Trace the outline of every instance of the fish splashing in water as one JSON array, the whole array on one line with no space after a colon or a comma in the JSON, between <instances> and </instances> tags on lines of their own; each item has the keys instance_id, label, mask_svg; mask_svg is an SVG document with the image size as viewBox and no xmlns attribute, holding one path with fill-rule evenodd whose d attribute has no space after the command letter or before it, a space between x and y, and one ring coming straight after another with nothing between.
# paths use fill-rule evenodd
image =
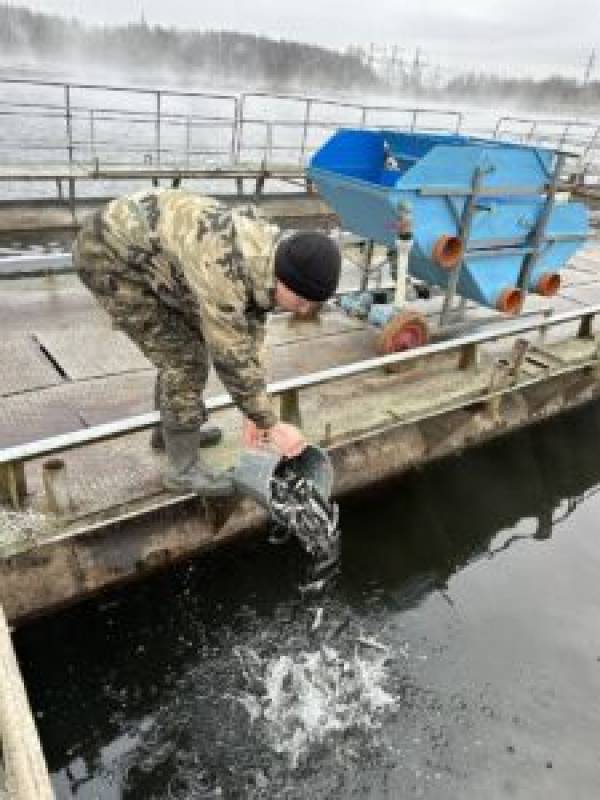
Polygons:
<instances>
[{"instance_id":1,"label":"fish splashing in water","mask_svg":"<svg viewBox=\"0 0 600 800\"><path fill-rule=\"evenodd\" d=\"M395 708L395 699L385 688L389 655L385 647L361 647L359 642L350 656L345 658L333 647L324 644L317 650L263 659L251 648L236 648L236 654L241 664L249 691L236 698L246 710L253 725L264 725L269 745L274 751L287 757L292 768L297 768L311 748L342 733L373 730L380 727L386 712Z\"/></svg>"}]
</instances>

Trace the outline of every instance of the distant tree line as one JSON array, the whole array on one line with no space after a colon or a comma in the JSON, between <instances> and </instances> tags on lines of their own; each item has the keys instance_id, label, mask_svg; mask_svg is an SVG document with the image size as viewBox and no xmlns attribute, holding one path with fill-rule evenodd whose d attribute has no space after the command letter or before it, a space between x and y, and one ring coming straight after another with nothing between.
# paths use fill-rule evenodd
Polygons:
<instances>
[{"instance_id":1,"label":"distant tree line","mask_svg":"<svg viewBox=\"0 0 600 800\"><path fill-rule=\"evenodd\" d=\"M585 86L574 79L556 75L544 79L512 78L495 76L490 74L470 72L450 78L442 91L456 97L462 97L474 102L484 102L491 98L516 102L527 107L531 110L544 109L551 109L556 106L576 108L576 107L587 108L600 105L600 81L590 81Z\"/></svg>"},{"instance_id":2,"label":"distant tree line","mask_svg":"<svg viewBox=\"0 0 600 800\"><path fill-rule=\"evenodd\" d=\"M441 68L437 70L435 81L425 83L419 73L410 73L402 84L388 85L361 56L360 49L350 47L343 53L316 46L240 33L219 31L190 31L147 24L144 20L123 26L91 26L78 20L38 12L0 0L0 61L8 65L23 59L37 66L67 69L74 65L88 67L111 67L143 81L159 79L165 74L178 80L209 79L216 84L239 83L269 88L308 91L313 89L348 90L356 89L426 96L444 100L453 99L484 103L504 100L523 105L529 110L551 110L559 106L563 108L588 108L600 105L600 81L590 81L585 86L572 79L557 75L544 79L517 78L472 71L445 77Z\"/></svg>"},{"instance_id":3,"label":"distant tree line","mask_svg":"<svg viewBox=\"0 0 600 800\"><path fill-rule=\"evenodd\" d=\"M294 87L319 87L335 89L372 88L381 84L371 69L352 53L342 53L316 46L240 33L211 31L188 31L149 25L144 21L124 26L91 26L74 19L35 12L27 8L3 3L0 7L0 56L6 62L15 57L26 58L45 64L67 66L71 63L114 66L136 76L155 76L165 71L186 76L204 73L219 81L242 79L247 83L262 84L285 88Z\"/></svg>"}]
</instances>

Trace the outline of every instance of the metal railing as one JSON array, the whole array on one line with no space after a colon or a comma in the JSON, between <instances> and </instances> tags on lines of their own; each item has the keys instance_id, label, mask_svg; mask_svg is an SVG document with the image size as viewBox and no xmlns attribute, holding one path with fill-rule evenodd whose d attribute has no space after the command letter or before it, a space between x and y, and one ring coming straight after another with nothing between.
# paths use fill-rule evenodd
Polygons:
<instances>
[{"instance_id":1,"label":"metal railing","mask_svg":"<svg viewBox=\"0 0 600 800\"><path fill-rule=\"evenodd\" d=\"M267 388L268 394L282 398L282 408L299 408L298 392L309 388L361 375L390 366L457 351L465 356L464 363L476 363L475 351L484 344L537 331L546 333L549 328L579 321L579 337L592 336L593 319L600 313L600 303L574 310L546 316L541 320L518 320L491 326L483 331L414 349L377 357L271 383ZM0 489L15 508L19 508L26 493L25 463L33 459L116 438L156 426L160 421L160 413L155 411L11 447L0 450ZM233 407L233 401L228 394L208 398L205 404L208 411L212 412ZM585 368L591 364L577 361L572 364L566 363L550 373L544 373L542 380ZM541 379L536 377L520 382L519 388L534 384ZM510 389L490 390L490 396L501 395ZM483 402L490 398L486 395L477 399ZM406 419L398 423L405 424L414 420ZM598 363L597 354L592 361Z\"/></svg>"},{"instance_id":2,"label":"metal railing","mask_svg":"<svg viewBox=\"0 0 600 800\"><path fill-rule=\"evenodd\" d=\"M158 169L167 165L185 168L232 165L258 161L264 166L276 163L302 166L333 130L345 127L378 127L396 130L465 133L571 150L578 155L580 169L597 170L600 166L600 123L595 121L488 115L482 122L483 112L365 103L314 96L263 92L219 93L97 84L2 78L0 82L0 164L24 164L33 167L48 167L50 161L57 166L79 167L144 166Z\"/></svg>"},{"instance_id":3,"label":"metal railing","mask_svg":"<svg viewBox=\"0 0 600 800\"><path fill-rule=\"evenodd\" d=\"M0 79L0 123L0 151L4 161L20 162L25 158L35 163L38 154L52 154L61 164L140 163L160 166L166 157L182 158L189 163L194 155L202 158L218 156L230 163L235 159L238 124L238 95L230 94L130 87L101 84L65 83L19 79ZM28 91L47 92L60 95L60 102L24 101L21 97L14 99L7 95ZM193 134L199 130L219 130L218 145L194 145ZM100 94L121 100L121 105L96 104L93 99ZM204 106L203 110L189 108L194 105ZM148 107L139 109L140 102ZM178 110L170 108L175 104Z\"/></svg>"},{"instance_id":4,"label":"metal railing","mask_svg":"<svg viewBox=\"0 0 600 800\"><path fill-rule=\"evenodd\" d=\"M507 139L521 143L552 147L558 150L567 150L578 155L582 167L594 165L598 167L600 160L600 123L596 122L576 120L567 120L560 118L537 118L510 116L502 116L497 120L493 133L494 138Z\"/></svg>"},{"instance_id":5,"label":"metal railing","mask_svg":"<svg viewBox=\"0 0 600 800\"><path fill-rule=\"evenodd\" d=\"M337 129L350 126L357 127L379 126L397 130L460 131L464 115L459 111L386 105L374 105L310 96L280 93L247 92L240 95L239 106L239 126L237 161L241 160L248 147L246 143L246 131L254 126L263 127L265 131L263 143L258 149L269 154L291 148L287 145L273 145L276 130L293 130L299 135L294 147L296 154L295 161L305 165L308 156L321 145L327 134ZM285 117L280 116L286 109L289 114ZM259 109L253 109L252 105L258 105ZM262 106L262 116L258 115Z\"/></svg>"}]
</instances>

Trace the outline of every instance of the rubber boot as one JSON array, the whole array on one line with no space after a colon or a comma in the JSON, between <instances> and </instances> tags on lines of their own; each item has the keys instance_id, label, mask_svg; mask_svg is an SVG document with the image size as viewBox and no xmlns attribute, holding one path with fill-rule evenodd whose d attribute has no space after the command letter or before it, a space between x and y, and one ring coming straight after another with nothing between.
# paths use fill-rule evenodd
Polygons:
<instances>
[{"instance_id":1,"label":"rubber boot","mask_svg":"<svg viewBox=\"0 0 600 800\"><path fill-rule=\"evenodd\" d=\"M163 475L163 484L167 489L185 492L194 492L202 496L209 497L227 496L232 494L234 489L231 478L224 472L216 473L203 461L198 452L202 431L198 428L194 428L170 425L163 423L163 430L166 452L168 461L166 470Z\"/></svg>"},{"instance_id":2,"label":"rubber boot","mask_svg":"<svg viewBox=\"0 0 600 800\"><path fill-rule=\"evenodd\" d=\"M210 425L205 425L201 430L200 447L209 447L217 445L222 439L222 430L216 426ZM165 443L161 422L151 431L150 445L153 450L161 452L165 450ZM154 410L160 410L160 380L158 375L155 382L154 397Z\"/></svg>"}]
</instances>

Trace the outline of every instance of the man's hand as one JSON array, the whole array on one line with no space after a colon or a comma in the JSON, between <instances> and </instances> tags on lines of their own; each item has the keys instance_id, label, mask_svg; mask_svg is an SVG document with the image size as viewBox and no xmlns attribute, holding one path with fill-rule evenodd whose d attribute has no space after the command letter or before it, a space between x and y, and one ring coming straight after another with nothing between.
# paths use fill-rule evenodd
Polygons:
<instances>
[{"instance_id":1,"label":"man's hand","mask_svg":"<svg viewBox=\"0 0 600 800\"><path fill-rule=\"evenodd\" d=\"M245 447L270 447L286 458L292 458L301 454L306 447L307 443L302 433L294 426L283 422L279 422L269 429L259 429L253 421L245 419L242 437L242 441Z\"/></svg>"},{"instance_id":2,"label":"man's hand","mask_svg":"<svg viewBox=\"0 0 600 800\"><path fill-rule=\"evenodd\" d=\"M267 430L259 429L255 423L247 417L244 421L242 433L242 444L246 447L254 448L264 446L266 442L266 438Z\"/></svg>"},{"instance_id":3,"label":"man's hand","mask_svg":"<svg viewBox=\"0 0 600 800\"><path fill-rule=\"evenodd\" d=\"M267 431L267 440L269 444L286 458L292 458L301 454L307 446L307 442L300 430L290 424L279 422Z\"/></svg>"}]
</instances>

